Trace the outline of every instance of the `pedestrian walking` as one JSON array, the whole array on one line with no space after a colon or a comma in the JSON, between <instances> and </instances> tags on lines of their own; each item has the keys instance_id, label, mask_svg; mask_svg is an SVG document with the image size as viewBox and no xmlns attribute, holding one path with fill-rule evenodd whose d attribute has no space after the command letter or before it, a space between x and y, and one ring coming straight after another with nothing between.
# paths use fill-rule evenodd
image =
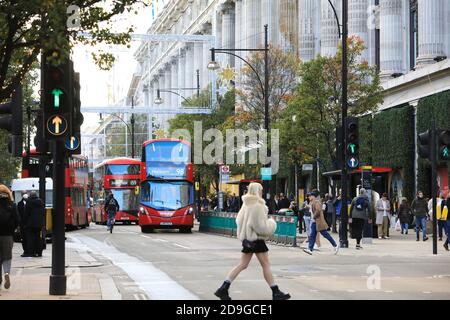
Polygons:
<instances>
[{"instance_id":1,"label":"pedestrian walking","mask_svg":"<svg viewBox=\"0 0 450 320\"><path fill-rule=\"evenodd\" d=\"M310 193L307 193L306 196L306 200L303 202L301 210L302 210L303 214L303 219L305 226L305 230L307 237L308 238L304 241L308 243L309 242L309 238L311 234L311 211L310 198L309 200Z\"/></svg>"},{"instance_id":2,"label":"pedestrian walking","mask_svg":"<svg viewBox=\"0 0 450 320\"><path fill-rule=\"evenodd\" d=\"M10 289L10 276L12 260L13 239L14 233L19 224L19 218L16 205L14 204L11 191L5 185L0 185L0 287L3 280L3 274L4 276L4 289Z\"/></svg>"},{"instance_id":3,"label":"pedestrian walking","mask_svg":"<svg viewBox=\"0 0 450 320\"><path fill-rule=\"evenodd\" d=\"M403 234L407 235L409 230L409 225L411 217L412 211L411 213L411 208L408 202L407 198L403 198L400 205L398 213L398 217L400 221L401 229L401 234Z\"/></svg>"},{"instance_id":4,"label":"pedestrian walking","mask_svg":"<svg viewBox=\"0 0 450 320\"><path fill-rule=\"evenodd\" d=\"M420 241L420 229L422 229L423 237L423 241L427 241L429 239L426 233L427 219L428 205L425 199L422 191L419 191L416 198L413 201L411 205L411 210L415 217L416 241Z\"/></svg>"},{"instance_id":5,"label":"pedestrian walking","mask_svg":"<svg viewBox=\"0 0 450 320\"><path fill-rule=\"evenodd\" d=\"M290 294L280 291L274 280L269 261L268 249L264 241L276 231L276 222L272 219L268 217L268 208L265 204L265 200L262 197L263 188L261 184L252 182L249 186L247 195L243 196L243 205L238 214L236 219L238 239L242 241L243 248L240 263L229 273L221 287L214 294L222 300L231 300L228 291L231 284L243 270L247 268L254 254L255 254L263 270L264 278L272 290L272 296L273 300L286 300L290 298Z\"/></svg>"},{"instance_id":6,"label":"pedestrian walking","mask_svg":"<svg viewBox=\"0 0 450 320\"><path fill-rule=\"evenodd\" d=\"M443 246L444 246L445 250L448 251L449 251L449 247L450 229L450 218L448 213L450 206L450 194L447 194L447 198L442 202L442 219L446 218L445 219L446 223L445 225L447 238Z\"/></svg>"},{"instance_id":7,"label":"pedestrian walking","mask_svg":"<svg viewBox=\"0 0 450 320\"><path fill-rule=\"evenodd\" d=\"M368 195L366 189L361 188L358 197L355 197L351 203L350 211L349 222L352 226L352 238L356 239L357 243L355 248L358 250L362 249L361 242L363 235L364 226L366 222L371 223L370 214L370 205Z\"/></svg>"},{"instance_id":8,"label":"pedestrian walking","mask_svg":"<svg viewBox=\"0 0 450 320\"><path fill-rule=\"evenodd\" d=\"M444 209L446 205L445 197L443 192L441 192L439 198L437 198L437 206L436 210L437 214L437 219L438 233L439 241L443 241L443 232L447 233L446 230L446 217L443 217ZM432 202L433 202L431 198L428 204L429 212L429 216L433 218ZM429 219L432 221L432 218Z\"/></svg>"},{"instance_id":9,"label":"pedestrian walking","mask_svg":"<svg viewBox=\"0 0 450 320\"><path fill-rule=\"evenodd\" d=\"M313 190L310 195L310 201L311 205L312 213L311 234L309 242L309 247L306 249L304 249L304 252L310 255L312 255L317 234L320 233L324 237L330 242L334 249L334 254L337 254L339 250L339 246L328 232L328 226L324 218L324 214L322 209L322 205L320 199L318 199L320 194L318 190Z\"/></svg>"},{"instance_id":10,"label":"pedestrian walking","mask_svg":"<svg viewBox=\"0 0 450 320\"><path fill-rule=\"evenodd\" d=\"M341 213L342 201L342 197L340 191L339 192L339 193L335 200L334 200L333 204L335 208L336 215L336 219L338 222L339 231L338 229L339 237L341 240L342 238L342 228Z\"/></svg>"},{"instance_id":11,"label":"pedestrian walking","mask_svg":"<svg viewBox=\"0 0 450 320\"><path fill-rule=\"evenodd\" d=\"M283 209L288 209L290 205L290 202L283 193L280 193L280 198L278 205L278 210Z\"/></svg>"},{"instance_id":12,"label":"pedestrian walking","mask_svg":"<svg viewBox=\"0 0 450 320\"><path fill-rule=\"evenodd\" d=\"M108 198L106 202L105 203L105 208L104 208L107 213L108 218L107 223L107 230L111 232L112 234L114 224L115 222L115 217L118 210L119 212L120 207L118 202L114 197L113 193L110 193Z\"/></svg>"},{"instance_id":13,"label":"pedestrian walking","mask_svg":"<svg viewBox=\"0 0 450 320\"><path fill-rule=\"evenodd\" d=\"M29 196L27 192L28 191L22 191L22 199L18 202L17 206L19 217L20 224L19 227L20 234L23 251L23 253L20 257L25 257L29 255L28 251L27 236L26 238L25 227L26 222L25 219L25 215L24 217L26 204Z\"/></svg>"},{"instance_id":14,"label":"pedestrian walking","mask_svg":"<svg viewBox=\"0 0 450 320\"><path fill-rule=\"evenodd\" d=\"M390 226L390 203L387 198L387 193L383 193L382 198L377 201L376 204L376 213L377 211L376 223L378 227L378 235L379 239L389 239L388 233L388 229Z\"/></svg>"},{"instance_id":15,"label":"pedestrian walking","mask_svg":"<svg viewBox=\"0 0 450 320\"><path fill-rule=\"evenodd\" d=\"M38 196L36 191L31 191L27 202L25 208L24 217L25 221L25 231L27 239L27 243L28 251L26 257L42 257L43 244L42 229L44 225L44 219L45 207L43 202Z\"/></svg>"},{"instance_id":16,"label":"pedestrian walking","mask_svg":"<svg viewBox=\"0 0 450 320\"><path fill-rule=\"evenodd\" d=\"M326 216L325 216L327 224L328 224L330 228L329 227L328 231L331 231L331 227L333 226L333 217L335 213L335 210L333 198L331 195L327 194L325 196L325 200L324 200L326 207Z\"/></svg>"}]
</instances>

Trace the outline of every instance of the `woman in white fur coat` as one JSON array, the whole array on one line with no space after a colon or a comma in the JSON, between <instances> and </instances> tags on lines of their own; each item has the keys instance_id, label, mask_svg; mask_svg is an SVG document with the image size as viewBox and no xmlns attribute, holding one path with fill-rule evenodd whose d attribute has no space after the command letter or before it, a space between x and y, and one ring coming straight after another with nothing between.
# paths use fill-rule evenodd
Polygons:
<instances>
[{"instance_id":1,"label":"woman in white fur coat","mask_svg":"<svg viewBox=\"0 0 450 320\"><path fill-rule=\"evenodd\" d=\"M236 219L238 239L242 241L243 246L241 260L239 264L230 272L222 285L214 294L222 300L231 300L228 293L228 290L231 284L241 272L247 268L254 253L262 267L264 277L272 290L274 300L287 300L291 296L280 291L274 280L271 270L268 255L268 249L265 242L275 231L277 226L275 221L268 217L268 209L262 196L263 187L258 183L251 183L248 188L248 193L242 197L243 205L238 214Z\"/></svg>"}]
</instances>

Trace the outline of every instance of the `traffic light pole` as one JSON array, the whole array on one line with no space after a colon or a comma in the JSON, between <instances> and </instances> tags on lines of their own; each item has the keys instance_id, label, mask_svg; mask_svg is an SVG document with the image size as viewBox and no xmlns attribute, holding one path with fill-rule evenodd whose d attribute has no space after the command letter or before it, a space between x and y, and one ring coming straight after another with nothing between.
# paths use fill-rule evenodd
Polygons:
<instances>
[{"instance_id":1,"label":"traffic light pole","mask_svg":"<svg viewBox=\"0 0 450 320\"><path fill-rule=\"evenodd\" d=\"M437 184L436 186L437 178L437 136L436 121L434 120L432 121L431 138L431 163L432 167L431 188L432 197L433 217L433 254L437 256L437 210L436 212L437 206Z\"/></svg>"},{"instance_id":2,"label":"traffic light pole","mask_svg":"<svg viewBox=\"0 0 450 320\"><path fill-rule=\"evenodd\" d=\"M65 167L65 147L63 141L55 140L53 143L53 210L52 219L53 223L52 250L52 270L50 278L50 295L66 295L65 259L65 228L64 205L65 177L64 179Z\"/></svg>"},{"instance_id":3,"label":"traffic light pole","mask_svg":"<svg viewBox=\"0 0 450 320\"><path fill-rule=\"evenodd\" d=\"M343 26L342 35L342 116L343 138L343 142L341 150L343 157L343 161L341 181L342 193L341 217L342 221L341 226L342 228L340 243L341 248L348 248L348 212L347 208L348 188L348 184L347 159L346 155L347 137L347 128L346 123L348 104L348 62L347 52L348 50L347 42L348 34L348 1L342 1L342 15L343 19L342 28Z\"/></svg>"}]
</instances>

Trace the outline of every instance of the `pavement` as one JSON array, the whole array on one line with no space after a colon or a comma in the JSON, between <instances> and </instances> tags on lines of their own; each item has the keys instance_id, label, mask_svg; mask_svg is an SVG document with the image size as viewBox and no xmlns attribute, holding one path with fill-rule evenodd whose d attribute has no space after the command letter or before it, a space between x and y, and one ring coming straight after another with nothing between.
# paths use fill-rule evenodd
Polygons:
<instances>
[{"instance_id":1,"label":"pavement","mask_svg":"<svg viewBox=\"0 0 450 320\"><path fill-rule=\"evenodd\" d=\"M120 268L114 266L108 261L101 257L97 256L73 243L70 237L70 233L67 234L65 257L66 261L67 293L65 296L53 296L49 295L49 279L51 272L52 248L52 244L47 244L47 249L43 251L43 256L39 258L24 258L19 256L23 253L22 248L20 243L14 243L12 268L10 277L11 279L11 288L7 290L1 284L0 295L0 300L120 300L124 299L143 300L148 300L147 296L141 290L134 288L135 290L124 289L122 283L131 281Z\"/></svg>"},{"instance_id":2,"label":"pavement","mask_svg":"<svg viewBox=\"0 0 450 320\"><path fill-rule=\"evenodd\" d=\"M228 272L239 262L241 245L236 238L198 232L198 225L192 234L183 234L169 230L144 235L138 226L116 226L112 235L106 232L105 227L92 224L89 228L67 233L66 252L67 295L62 297L48 295L51 254L51 245L47 246L43 258L20 258L21 251L20 244L15 244L12 275L12 285L10 290L0 289L0 299L43 299L166 300L201 300L218 299L212 294L222 282ZM325 238L321 239L322 246L311 257L303 252L304 245L297 247L269 244L271 266L276 282L282 290L290 293L293 300L306 300L341 299L345 300L368 299L372 300L387 299L409 300L450 299L450 253L443 250L442 242L438 242L438 255L432 255L432 238L426 242L416 242L414 231L407 236L391 229L391 240L373 239L372 244L363 244L364 250L355 250L355 240L350 239L350 248L340 250L337 256L333 255L331 246ZM230 295L237 300L267 300L271 298L270 290L264 280L260 266L254 257L247 269L231 284ZM338 241L337 233L332 236Z\"/></svg>"}]
</instances>

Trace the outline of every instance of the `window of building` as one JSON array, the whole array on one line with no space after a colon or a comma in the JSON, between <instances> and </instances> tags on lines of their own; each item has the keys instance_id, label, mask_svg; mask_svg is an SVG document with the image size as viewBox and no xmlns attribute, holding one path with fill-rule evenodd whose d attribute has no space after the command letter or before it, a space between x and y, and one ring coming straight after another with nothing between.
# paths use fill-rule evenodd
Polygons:
<instances>
[{"instance_id":1,"label":"window of building","mask_svg":"<svg viewBox=\"0 0 450 320\"><path fill-rule=\"evenodd\" d=\"M414 70L416 65L418 54L418 5L417 0L410 0L410 70Z\"/></svg>"}]
</instances>

